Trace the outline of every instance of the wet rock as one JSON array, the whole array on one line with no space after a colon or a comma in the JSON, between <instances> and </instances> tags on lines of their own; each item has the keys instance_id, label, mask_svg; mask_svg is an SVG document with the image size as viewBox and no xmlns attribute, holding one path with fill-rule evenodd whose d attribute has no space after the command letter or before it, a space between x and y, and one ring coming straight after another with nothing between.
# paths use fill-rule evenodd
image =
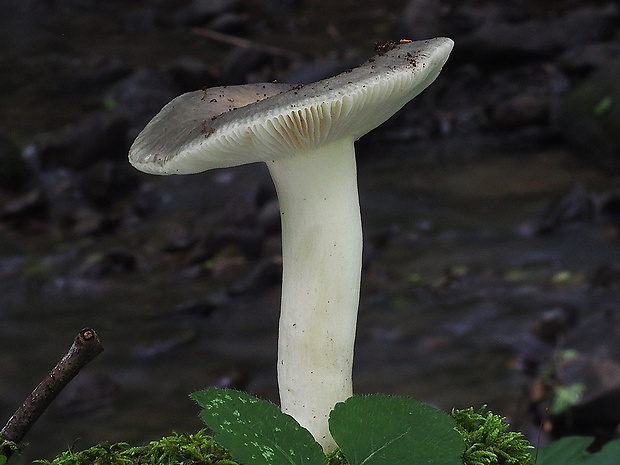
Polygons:
<instances>
[{"instance_id":1,"label":"wet rock","mask_svg":"<svg viewBox=\"0 0 620 465\"><path fill-rule=\"evenodd\" d=\"M138 189L133 198L131 209L133 215L138 222L147 218L156 211L157 207L162 203L162 192L150 183L143 183L138 185Z\"/></svg>"},{"instance_id":2,"label":"wet rock","mask_svg":"<svg viewBox=\"0 0 620 465\"><path fill-rule=\"evenodd\" d=\"M165 311L168 316L177 317L193 316L206 317L210 316L221 304L221 302L214 300L191 300L182 302Z\"/></svg>"},{"instance_id":3,"label":"wet rock","mask_svg":"<svg viewBox=\"0 0 620 465\"><path fill-rule=\"evenodd\" d=\"M120 390L119 384L111 377L105 374L82 373L64 388L52 405L53 412L58 415L75 416L89 414L108 406L117 400Z\"/></svg>"},{"instance_id":4,"label":"wet rock","mask_svg":"<svg viewBox=\"0 0 620 465\"><path fill-rule=\"evenodd\" d=\"M602 198L600 204L600 213L601 217L610 222L618 229L620 230L620 192L616 192L607 195Z\"/></svg>"},{"instance_id":5,"label":"wet rock","mask_svg":"<svg viewBox=\"0 0 620 465\"><path fill-rule=\"evenodd\" d=\"M127 76L131 73L131 67L119 57L115 56L102 56L89 60L79 60L74 63L69 63L64 70L60 78L46 82L45 86L48 91L58 95L87 95L100 94L109 86Z\"/></svg>"},{"instance_id":6,"label":"wet rock","mask_svg":"<svg viewBox=\"0 0 620 465\"><path fill-rule=\"evenodd\" d=\"M230 282L246 272L249 261L259 258L262 254L264 238L263 231L255 229L231 227L216 228L211 234L210 234L188 249L183 261L188 266L183 274L187 278L194 278L209 273L217 279Z\"/></svg>"},{"instance_id":7,"label":"wet rock","mask_svg":"<svg viewBox=\"0 0 620 465\"><path fill-rule=\"evenodd\" d=\"M422 128L415 136L421 138L427 138L429 133L435 132L443 136L470 136L478 133L489 126L489 120L487 108L489 96L494 94L494 90L490 81L483 71L473 63L457 68L441 93L435 109L436 128L424 128L424 123L428 124L429 118L424 114L420 121ZM478 89L475 94L470 91L474 88ZM408 125L409 129L413 130L412 125Z\"/></svg>"},{"instance_id":8,"label":"wet rock","mask_svg":"<svg viewBox=\"0 0 620 465\"><path fill-rule=\"evenodd\" d=\"M134 272L137 268L138 260L135 254L127 250L117 248L98 254L92 255L82 266L78 274L84 278L97 279L112 277Z\"/></svg>"},{"instance_id":9,"label":"wet rock","mask_svg":"<svg viewBox=\"0 0 620 465\"><path fill-rule=\"evenodd\" d=\"M79 184L79 176L72 171L65 169L58 169L51 171L40 172L39 179L49 204L49 219L51 223L57 226L64 235L76 237L107 231L115 224L106 224L108 221L104 214L94 209L85 200Z\"/></svg>"},{"instance_id":10,"label":"wet rock","mask_svg":"<svg viewBox=\"0 0 620 465\"><path fill-rule=\"evenodd\" d=\"M206 64L201 60L197 58L189 56L185 56L177 59L170 67L168 71L175 83L182 92L187 92L213 86L215 85L215 78Z\"/></svg>"},{"instance_id":11,"label":"wet rock","mask_svg":"<svg viewBox=\"0 0 620 465\"><path fill-rule=\"evenodd\" d=\"M403 37L413 40L422 40L434 37L445 36L448 24L445 16L446 10L439 0L409 0L402 13L401 26L403 29Z\"/></svg>"},{"instance_id":12,"label":"wet rock","mask_svg":"<svg viewBox=\"0 0 620 465\"><path fill-rule=\"evenodd\" d=\"M265 234L266 235L279 233L281 229L280 208L277 198L273 198L263 205L258 214L257 219L258 225Z\"/></svg>"},{"instance_id":13,"label":"wet rock","mask_svg":"<svg viewBox=\"0 0 620 465\"><path fill-rule=\"evenodd\" d=\"M16 276L23 275L23 271L27 261L27 257L15 255L11 255L7 256L0 257L0 278L4 279L12 276ZM4 311L0 310L0 315L2 315ZM7 308L2 310L8 310Z\"/></svg>"},{"instance_id":14,"label":"wet rock","mask_svg":"<svg viewBox=\"0 0 620 465\"><path fill-rule=\"evenodd\" d=\"M299 13L304 5L304 0L268 0L264 2L263 11L267 16L274 29L285 31L290 34L295 34L299 32L300 22L300 18Z\"/></svg>"},{"instance_id":15,"label":"wet rock","mask_svg":"<svg viewBox=\"0 0 620 465\"><path fill-rule=\"evenodd\" d=\"M559 123L561 132L565 140L579 151L585 159L615 172L620 172L620 122L620 81L618 77L620 73L620 58L608 63L576 86L565 98L560 107Z\"/></svg>"},{"instance_id":16,"label":"wet rock","mask_svg":"<svg viewBox=\"0 0 620 465\"><path fill-rule=\"evenodd\" d=\"M533 94L524 93L513 96L501 102L491 110L491 116L492 122L498 127L504 129L514 129L525 126L534 125L541 125L548 121L549 113L549 100L545 96Z\"/></svg>"},{"instance_id":17,"label":"wet rock","mask_svg":"<svg viewBox=\"0 0 620 465\"><path fill-rule=\"evenodd\" d=\"M48 170L61 167L75 169L87 167L103 159L125 160L128 148L127 133L128 125L127 120L118 113L108 112L94 112L83 117L72 130L60 137L49 139L32 147L31 152L43 169Z\"/></svg>"},{"instance_id":18,"label":"wet rock","mask_svg":"<svg viewBox=\"0 0 620 465\"><path fill-rule=\"evenodd\" d=\"M571 47L581 45L585 43L601 41L610 38L616 26L618 18L618 10L614 7L601 8L591 7L566 11L564 15L548 19L535 18L516 21L505 18L498 20L486 21L464 37L459 40L459 47L462 53L472 53L478 60L492 58L505 64L516 56L521 56L535 58L550 58L555 54Z\"/></svg>"},{"instance_id":19,"label":"wet rock","mask_svg":"<svg viewBox=\"0 0 620 465\"><path fill-rule=\"evenodd\" d=\"M620 229L620 193L598 194L590 193L583 184L576 184L572 189L551 202L539 220L534 230L539 234L551 233L566 227L577 226L581 224L591 224L604 225L609 224Z\"/></svg>"},{"instance_id":20,"label":"wet rock","mask_svg":"<svg viewBox=\"0 0 620 465\"><path fill-rule=\"evenodd\" d=\"M115 114L121 115L130 122L129 135L129 140L133 140L135 136L162 107L181 93L168 73L157 69L143 69L137 71L108 90L105 97L109 101L115 103Z\"/></svg>"},{"instance_id":21,"label":"wet rock","mask_svg":"<svg viewBox=\"0 0 620 465\"><path fill-rule=\"evenodd\" d=\"M231 178L233 182L239 183L235 188L239 195L229 200L225 205L221 213L226 220L226 224L243 229L257 229L258 214L263 205L275 198L275 190L272 184L268 184L260 181L252 181L244 183L240 183L235 178ZM232 182L227 179L224 183Z\"/></svg>"},{"instance_id":22,"label":"wet rock","mask_svg":"<svg viewBox=\"0 0 620 465\"><path fill-rule=\"evenodd\" d=\"M242 5L241 0L194 0L174 14L174 19L177 24L188 25L205 25L214 20L222 15L232 13L238 11Z\"/></svg>"},{"instance_id":23,"label":"wet rock","mask_svg":"<svg viewBox=\"0 0 620 465\"><path fill-rule=\"evenodd\" d=\"M264 260L258 263L248 275L236 282L228 288L228 293L233 296L237 295L260 292L280 283L282 278L282 267L281 258L273 258Z\"/></svg>"},{"instance_id":24,"label":"wet rock","mask_svg":"<svg viewBox=\"0 0 620 465\"><path fill-rule=\"evenodd\" d=\"M10 221L19 224L31 218L45 219L47 217L48 203L43 193L40 189L34 189L20 196L8 199L4 203L0 208L0 220L5 221Z\"/></svg>"},{"instance_id":25,"label":"wet rock","mask_svg":"<svg viewBox=\"0 0 620 465\"><path fill-rule=\"evenodd\" d=\"M7 137L0 135L0 189L11 191L18 191L23 189L32 176L31 168L28 163L22 155L19 147L7 138Z\"/></svg>"},{"instance_id":26,"label":"wet rock","mask_svg":"<svg viewBox=\"0 0 620 465\"><path fill-rule=\"evenodd\" d=\"M556 307L542 313L540 318L536 325L535 331L537 336L543 341L549 343L555 343L558 339L569 330L576 326L578 319L578 310L574 308L560 307Z\"/></svg>"},{"instance_id":27,"label":"wet rock","mask_svg":"<svg viewBox=\"0 0 620 465\"><path fill-rule=\"evenodd\" d=\"M154 324L144 328L140 328L140 333L136 337L137 342L135 344L132 351L134 355L143 358L155 358L164 356L185 347L189 346L198 339L199 335L198 329L180 325L176 325L169 322Z\"/></svg>"},{"instance_id":28,"label":"wet rock","mask_svg":"<svg viewBox=\"0 0 620 465\"><path fill-rule=\"evenodd\" d=\"M205 268L203 264L196 263L186 267L178 273L178 277L182 280L194 280L199 278L205 275Z\"/></svg>"},{"instance_id":29,"label":"wet rock","mask_svg":"<svg viewBox=\"0 0 620 465\"><path fill-rule=\"evenodd\" d=\"M364 232L363 242L363 264L364 270L371 269L375 260L379 255L380 251L390 244L395 238L397 238L403 234L400 226L396 224L392 224L376 229Z\"/></svg>"},{"instance_id":30,"label":"wet rock","mask_svg":"<svg viewBox=\"0 0 620 465\"><path fill-rule=\"evenodd\" d=\"M194 278L204 274L205 270L205 263L214 258L218 251L214 249L209 240L205 238L201 238L194 242L191 246L184 250L180 249L175 250L170 248L170 243L166 244L165 250L168 253L178 253L183 255L183 263L186 267L182 275L187 278Z\"/></svg>"},{"instance_id":31,"label":"wet rock","mask_svg":"<svg viewBox=\"0 0 620 465\"><path fill-rule=\"evenodd\" d=\"M170 234L170 238L163 247L163 253L172 254L186 252L192 249L198 242L198 237L189 228L179 227L173 230Z\"/></svg>"},{"instance_id":32,"label":"wet rock","mask_svg":"<svg viewBox=\"0 0 620 465\"><path fill-rule=\"evenodd\" d=\"M138 178L137 172L126 163L121 164L108 161L103 161L94 164L90 167L79 174L78 183L79 189L83 196L95 205L101 208L109 207L137 188L138 184L137 178Z\"/></svg>"},{"instance_id":33,"label":"wet rock","mask_svg":"<svg viewBox=\"0 0 620 465\"><path fill-rule=\"evenodd\" d=\"M297 13L300 9L304 7L305 1L303 0L266 0L264 3L263 10L267 15L272 16L286 16Z\"/></svg>"},{"instance_id":34,"label":"wet rock","mask_svg":"<svg viewBox=\"0 0 620 465\"><path fill-rule=\"evenodd\" d=\"M270 81L265 76L269 74L268 70L271 65L273 56L261 48L257 47L239 47L232 50L227 56L222 65L220 80L220 85L238 85L253 81L255 82Z\"/></svg>"},{"instance_id":35,"label":"wet rock","mask_svg":"<svg viewBox=\"0 0 620 465\"><path fill-rule=\"evenodd\" d=\"M230 12L219 15L205 25L210 29L214 31L237 35L245 35L246 33L247 20L245 16L234 12Z\"/></svg>"},{"instance_id":36,"label":"wet rock","mask_svg":"<svg viewBox=\"0 0 620 465\"><path fill-rule=\"evenodd\" d=\"M590 283L593 288L616 288L620 287L620 265L613 263L605 263L597 268L594 272L592 277Z\"/></svg>"},{"instance_id":37,"label":"wet rock","mask_svg":"<svg viewBox=\"0 0 620 465\"><path fill-rule=\"evenodd\" d=\"M160 28L160 19L157 10L152 6L146 6L146 7L134 9L127 14L124 19L124 29L129 34L142 35L146 34L151 35L157 32Z\"/></svg>"},{"instance_id":38,"label":"wet rock","mask_svg":"<svg viewBox=\"0 0 620 465\"><path fill-rule=\"evenodd\" d=\"M245 372L240 371L232 367L226 367L225 373L220 374L215 383L213 387L220 389L228 389L247 390L247 385L250 379L250 374Z\"/></svg>"},{"instance_id":39,"label":"wet rock","mask_svg":"<svg viewBox=\"0 0 620 465\"><path fill-rule=\"evenodd\" d=\"M231 282L247 272L248 268L248 260L246 257L239 253L238 249L231 247L224 250L211 260L209 262L209 270L213 278L219 281Z\"/></svg>"},{"instance_id":40,"label":"wet rock","mask_svg":"<svg viewBox=\"0 0 620 465\"><path fill-rule=\"evenodd\" d=\"M617 303L617 287L612 284L605 286L600 286L595 289L591 287L583 287L590 291L595 291L596 300L580 308L581 317L577 325L563 336L561 340L561 347L571 349L581 354L590 354L616 361L620 364L620 333L617 328L620 320L620 309Z\"/></svg>"},{"instance_id":41,"label":"wet rock","mask_svg":"<svg viewBox=\"0 0 620 465\"><path fill-rule=\"evenodd\" d=\"M502 22L515 23L522 21L527 18L518 6L507 2L488 2L483 5L466 2L461 2L449 7L449 27L448 31L453 31L453 35L447 32L442 33L459 38L466 37L489 22L504 23Z\"/></svg>"},{"instance_id":42,"label":"wet rock","mask_svg":"<svg viewBox=\"0 0 620 465\"><path fill-rule=\"evenodd\" d=\"M496 142L498 148L504 148L507 152L512 150L518 153L529 152L534 152L557 144L557 137L554 131L545 125L528 125L512 130L503 137L497 137Z\"/></svg>"},{"instance_id":43,"label":"wet rock","mask_svg":"<svg viewBox=\"0 0 620 465\"><path fill-rule=\"evenodd\" d=\"M596 432L598 437L612 437L620 423L620 365L617 361L603 357L584 354L578 354L573 356L561 357L554 364L557 385L553 387L552 396L555 400L554 405L557 409L552 418L553 431L555 435L589 434ZM563 392L570 392L571 388L575 395L563 403L561 396Z\"/></svg>"},{"instance_id":44,"label":"wet rock","mask_svg":"<svg viewBox=\"0 0 620 465\"><path fill-rule=\"evenodd\" d=\"M252 258L257 258L261 255L264 238L264 234L262 230L258 228L223 227L215 230L209 240L210 245L216 250L221 250L226 247L233 246L237 247L242 251L243 255Z\"/></svg>"},{"instance_id":45,"label":"wet rock","mask_svg":"<svg viewBox=\"0 0 620 465\"><path fill-rule=\"evenodd\" d=\"M565 52L559 57L558 64L563 68L571 71L588 72L605 66L616 58L620 58L620 43L614 42L599 42L595 43L589 43L573 47Z\"/></svg>"},{"instance_id":46,"label":"wet rock","mask_svg":"<svg viewBox=\"0 0 620 465\"><path fill-rule=\"evenodd\" d=\"M83 206L81 206L70 211L65 211L64 215L56 217L60 226L65 235L69 237L77 237L94 236L104 234L113 233L119 224L120 220L115 214L105 214L99 211Z\"/></svg>"},{"instance_id":47,"label":"wet rock","mask_svg":"<svg viewBox=\"0 0 620 465\"><path fill-rule=\"evenodd\" d=\"M560 229L568 226L592 222L596 217L596 206L592 196L582 184L577 184L572 190L553 201L542 216L536 229L538 234L548 234Z\"/></svg>"}]
</instances>

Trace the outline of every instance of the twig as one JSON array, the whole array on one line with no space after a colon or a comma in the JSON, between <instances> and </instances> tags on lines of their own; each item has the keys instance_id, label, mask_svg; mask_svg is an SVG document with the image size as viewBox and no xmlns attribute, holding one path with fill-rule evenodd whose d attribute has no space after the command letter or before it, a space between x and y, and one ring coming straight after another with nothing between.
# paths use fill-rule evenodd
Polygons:
<instances>
[{"instance_id":1,"label":"twig","mask_svg":"<svg viewBox=\"0 0 620 465\"><path fill-rule=\"evenodd\" d=\"M232 45L245 48L254 47L264 51L268 54L285 58L291 60L298 60L304 57L301 54L275 46L271 46L262 44L258 44L247 39L222 33L206 28L191 28L190 32L205 38Z\"/></svg>"},{"instance_id":2,"label":"twig","mask_svg":"<svg viewBox=\"0 0 620 465\"><path fill-rule=\"evenodd\" d=\"M8 458L15 448L36 421L61 391L78 373L83 367L103 351L103 347L95 331L89 328L85 328L76 336L72 345L65 355L39 384L12 416L0 432L0 454Z\"/></svg>"}]
</instances>

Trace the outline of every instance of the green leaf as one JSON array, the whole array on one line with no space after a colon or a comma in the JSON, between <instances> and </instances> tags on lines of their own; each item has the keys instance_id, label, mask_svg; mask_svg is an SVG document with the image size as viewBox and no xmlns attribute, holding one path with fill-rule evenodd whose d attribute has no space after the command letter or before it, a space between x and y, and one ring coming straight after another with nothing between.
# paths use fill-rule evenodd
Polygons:
<instances>
[{"instance_id":1,"label":"green leaf","mask_svg":"<svg viewBox=\"0 0 620 465\"><path fill-rule=\"evenodd\" d=\"M7 457L4 455L0 455L0 465L5 465L7 461Z\"/></svg>"},{"instance_id":2,"label":"green leaf","mask_svg":"<svg viewBox=\"0 0 620 465\"><path fill-rule=\"evenodd\" d=\"M336 405L329 418L330 432L351 465L412 465L421 464L462 465L461 457L465 448L465 444L461 436L455 429L456 422L447 414L425 404L420 403L412 399L375 394L367 396L354 396L345 401Z\"/></svg>"},{"instance_id":3,"label":"green leaf","mask_svg":"<svg viewBox=\"0 0 620 465\"><path fill-rule=\"evenodd\" d=\"M608 112L611 108L613 104L613 100L611 96L605 96L594 106L593 111L594 115L597 116L601 116Z\"/></svg>"},{"instance_id":4,"label":"green leaf","mask_svg":"<svg viewBox=\"0 0 620 465\"><path fill-rule=\"evenodd\" d=\"M537 465L618 465L620 462L620 438L609 442L599 451L595 453L591 453L587 450L595 439L591 437L569 436L553 442L539 450Z\"/></svg>"},{"instance_id":5,"label":"green leaf","mask_svg":"<svg viewBox=\"0 0 620 465\"><path fill-rule=\"evenodd\" d=\"M230 450L235 458L246 465L272 464L285 465L327 465L327 459L321 447L307 430L302 427L290 416L282 412L274 404L258 399L240 391L230 390L209 389L193 393L192 398L198 402L204 409L201 413L202 420L216 433L216 441Z\"/></svg>"}]
</instances>

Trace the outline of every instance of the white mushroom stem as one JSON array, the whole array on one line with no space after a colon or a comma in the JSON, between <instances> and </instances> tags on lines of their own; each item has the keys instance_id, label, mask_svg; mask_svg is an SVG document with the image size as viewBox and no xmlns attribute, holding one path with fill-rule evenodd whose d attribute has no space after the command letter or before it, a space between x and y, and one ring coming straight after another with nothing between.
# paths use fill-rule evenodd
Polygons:
<instances>
[{"instance_id":1,"label":"white mushroom stem","mask_svg":"<svg viewBox=\"0 0 620 465\"><path fill-rule=\"evenodd\" d=\"M328 417L335 404L352 396L352 371L354 344L359 297L362 257L362 234L353 139L345 138L325 146L287 158L267 163L277 191L280 205L282 225L283 281L278 351L278 379L282 411L292 416L303 426L309 430L326 451L336 447L328 428Z\"/></svg>"}]
</instances>

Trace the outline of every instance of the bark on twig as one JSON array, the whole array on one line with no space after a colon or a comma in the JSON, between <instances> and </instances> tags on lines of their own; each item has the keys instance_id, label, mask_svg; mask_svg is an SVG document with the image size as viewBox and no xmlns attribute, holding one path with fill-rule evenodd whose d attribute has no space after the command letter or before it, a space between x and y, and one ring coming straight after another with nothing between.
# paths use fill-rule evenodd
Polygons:
<instances>
[{"instance_id":1,"label":"bark on twig","mask_svg":"<svg viewBox=\"0 0 620 465\"><path fill-rule=\"evenodd\" d=\"M260 49L271 55L285 58L293 61L302 59L302 55L298 53L278 47L260 44L258 44L247 39L222 33L206 28L192 28L191 32L196 35L213 40L235 46L244 48L253 47Z\"/></svg>"},{"instance_id":2,"label":"bark on twig","mask_svg":"<svg viewBox=\"0 0 620 465\"><path fill-rule=\"evenodd\" d=\"M85 328L76 336L72 345L65 355L39 384L8 421L0 432L0 454L9 457L15 445L20 442L36 421L61 391L78 373L83 367L104 350L95 331L89 328Z\"/></svg>"}]
</instances>

